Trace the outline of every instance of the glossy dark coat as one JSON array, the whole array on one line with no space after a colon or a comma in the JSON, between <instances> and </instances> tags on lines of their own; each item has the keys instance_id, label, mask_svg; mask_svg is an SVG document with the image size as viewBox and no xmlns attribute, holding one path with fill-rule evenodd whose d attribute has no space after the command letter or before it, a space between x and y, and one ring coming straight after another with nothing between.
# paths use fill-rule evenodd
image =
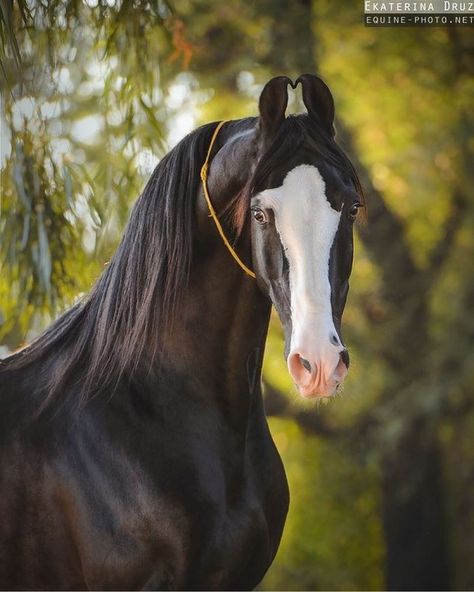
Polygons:
<instances>
[{"instance_id":1,"label":"glossy dark coat","mask_svg":"<svg viewBox=\"0 0 474 592\"><path fill-rule=\"evenodd\" d=\"M228 255L209 217L197 176L215 124L196 130L175 149L179 160L161 163L136 207L117 255L86 301L73 308L30 348L0 362L0 587L11 589L252 589L262 578L278 550L288 506L288 488L282 463L271 437L264 412L260 382L262 359L272 299L285 312L285 307L271 291L260 260L258 283L244 274ZM239 254L251 265L252 251L248 206L255 167L269 151L284 117L287 79L278 78L267 85L260 103L260 117L227 123L217 139L208 186L218 212L227 211L226 232L236 235ZM180 184L184 163L190 182L176 198L176 208L183 201L186 221L174 243L189 241L189 250L172 252L149 231L140 235L147 222L146 213L159 191L157 184ZM158 295L147 283L151 270L142 269L150 260L161 266ZM141 305L149 307L149 325L135 345ZM182 284L167 281L175 267L186 276ZM178 157L192 146L194 162ZM170 216L171 196L159 216ZM332 135L324 133L324 142L331 146ZM266 258L282 257L277 249ZM161 315L156 324L153 319L158 309ZM146 246L156 250L151 259Z\"/></svg>"}]
</instances>

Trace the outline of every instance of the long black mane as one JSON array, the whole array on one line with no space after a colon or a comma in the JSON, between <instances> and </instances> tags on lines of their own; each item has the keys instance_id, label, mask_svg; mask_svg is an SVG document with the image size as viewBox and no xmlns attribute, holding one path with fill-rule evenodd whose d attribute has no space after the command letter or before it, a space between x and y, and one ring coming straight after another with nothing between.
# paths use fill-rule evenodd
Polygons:
<instances>
[{"instance_id":1,"label":"long black mane","mask_svg":"<svg viewBox=\"0 0 474 592\"><path fill-rule=\"evenodd\" d=\"M64 314L48 329L27 347L0 362L0 375L23 368L54 353L54 364L43 386L45 393L42 403L43 408L68 386L76 385L80 394L75 398L78 405L105 387L115 388L123 377L131 377L141 364L151 364L159 352L161 333L171 325L180 297L187 286L192 254L195 201L200 181L200 172L216 123L211 123L197 129L185 138L160 161L133 209L121 242L110 263L89 294ZM262 188L272 171L280 169L301 146L305 146L338 169L349 178L363 201L361 185L352 164L333 138L306 114L286 118L269 148L259 161L249 182L232 204L236 235L240 233L247 214L250 194Z\"/></svg>"},{"instance_id":2,"label":"long black mane","mask_svg":"<svg viewBox=\"0 0 474 592\"><path fill-rule=\"evenodd\" d=\"M30 345L0 362L0 375L28 366L54 352L57 362L44 385L45 396L42 405L46 405L67 385L77 384L84 398L105 387L117 385L123 375L131 376L141 361L153 359L159 346L156 336L170 323L187 282L192 254L192 243L195 200L200 180L199 174L216 123L210 123L199 128L187 136L160 161L133 208L125 231L116 253L89 294L65 313Z\"/></svg>"}]
</instances>

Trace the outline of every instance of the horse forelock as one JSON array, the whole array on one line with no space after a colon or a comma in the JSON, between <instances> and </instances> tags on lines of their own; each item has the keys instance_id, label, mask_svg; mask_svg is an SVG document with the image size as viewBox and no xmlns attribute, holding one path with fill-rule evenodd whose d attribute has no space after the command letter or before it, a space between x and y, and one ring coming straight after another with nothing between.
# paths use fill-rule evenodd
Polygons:
<instances>
[{"instance_id":1,"label":"horse forelock","mask_svg":"<svg viewBox=\"0 0 474 592\"><path fill-rule=\"evenodd\" d=\"M280 172L282 180L290 168L288 164L299 150L304 150L338 170L342 176L350 180L357 194L361 204L365 206L365 198L362 186L354 167L342 149L330 135L322 128L318 122L312 120L308 115L289 115L277 131L272 141L267 147L258 160L252 175L248 182L234 199L232 205L232 221L236 235L239 236L246 222L251 196L268 187L271 177Z\"/></svg>"}]
</instances>

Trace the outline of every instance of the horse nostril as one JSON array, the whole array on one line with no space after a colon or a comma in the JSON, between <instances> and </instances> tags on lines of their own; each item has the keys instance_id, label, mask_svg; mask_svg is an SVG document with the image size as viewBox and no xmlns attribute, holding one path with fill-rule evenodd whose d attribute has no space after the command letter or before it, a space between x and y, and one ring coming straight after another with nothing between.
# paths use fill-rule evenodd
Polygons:
<instances>
[{"instance_id":1,"label":"horse nostril","mask_svg":"<svg viewBox=\"0 0 474 592\"><path fill-rule=\"evenodd\" d=\"M340 345L339 340L336 335L337 334L332 333L330 336L330 340L333 345L338 346Z\"/></svg>"},{"instance_id":2,"label":"horse nostril","mask_svg":"<svg viewBox=\"0 0 474 592\"><path fill-rule=\"evenodd\" d=\"M349 354L347 349L344 349L340 354L340 358L345 365L348 370L350 363L350 361Z\"/></svg>"},{"instance_id":3,"label":"horse nostril","mask_svg":"<svg viewBox=\"0 0 474 592\"><path fill-rule=\"evenodd\" d=\"M311 365L309 361L300 356L300 362L305 369L306 369L310 374L312 370Z\"/></svg>"}]
</instances>

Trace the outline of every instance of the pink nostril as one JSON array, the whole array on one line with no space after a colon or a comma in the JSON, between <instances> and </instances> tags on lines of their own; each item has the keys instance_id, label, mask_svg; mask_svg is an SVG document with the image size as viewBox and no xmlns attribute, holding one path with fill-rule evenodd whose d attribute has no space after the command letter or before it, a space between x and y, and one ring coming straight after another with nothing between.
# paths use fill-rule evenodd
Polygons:
<instances>
[{"instance_id":1,"label":"pink nostril","mask_svg":"<svg viewBox=\"0 0 474 592\"><path fill-rule=\"evenodd\" d=\"M344 379L348 372L348 360L348 356L345 356L341 354L340 358L333 375L335 380L339 383L341 383Z\"/></svg>"},{"instance_id":2,"label":"pink nostril","mask_svg":"<svg viewBox=\"0 0 474 592\"><path fill-rule=\"evenodd\" d=\"M311 365L309 361L304 358L300 356L300 362L305 369L310 373L312 372Z\"/></svg>"},{"instance_id":3,"label":"pink nostril","mask_svg":"<svg viewBox=\"0 0 474 592\"><path fill-rule=\"evenodd\" d=\"M294 380L298 385L303 386L307 385L311 382L312 374L312 367L309 361L303 357L298 353L292 353L288 358L288 368L291 375Z\"/></svg>"}]
</instances>

